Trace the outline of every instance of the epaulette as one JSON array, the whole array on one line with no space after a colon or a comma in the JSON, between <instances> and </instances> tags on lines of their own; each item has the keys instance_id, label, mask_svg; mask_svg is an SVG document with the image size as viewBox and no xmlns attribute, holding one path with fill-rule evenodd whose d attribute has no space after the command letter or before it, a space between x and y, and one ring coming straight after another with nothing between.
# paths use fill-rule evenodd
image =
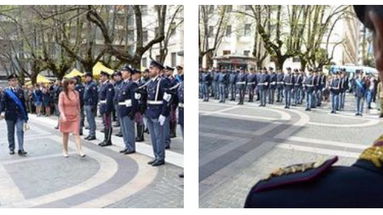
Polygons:
<instances>
[{"instance_id":1,"label":"epaulette","mask_svg":"<svg viewBox=\"0 0 383 215\"><path fill-rule=\"evenodd\" d=\"M315 179L325 172L331 168L334 163L338 160L337 155L336 157L323 161L299 164L292 165L284 168L280 168L274 171L266 178L260 181L253 187L252 192L258 192L288 185L293 184L310 181Z\"/></svg>"}]
</instances>

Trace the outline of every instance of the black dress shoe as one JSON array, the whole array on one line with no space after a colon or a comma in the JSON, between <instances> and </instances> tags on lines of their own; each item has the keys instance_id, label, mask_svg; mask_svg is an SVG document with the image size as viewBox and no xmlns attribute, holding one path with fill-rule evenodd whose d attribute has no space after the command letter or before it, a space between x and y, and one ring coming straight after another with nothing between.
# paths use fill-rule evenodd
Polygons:
<instances>
[{"instance_id":1,"label":"black dress shoe","mask_svg":"<svg viewBox=\"0 0 383 215\"><path fill-rule=\"evenodd\" d=\"M92 140L96 140L96 137L94 136L90 136L90 137L86 139L90 141Z\"/></svg>"},{"instance_id":2,"label":"black dress shoe","mask_svg":"<svg viewBox=\"0 0 383 215\"><path fill-rule=\"evenodd\" d=\"M114 127L120 127L120 124L116 124L114 125L112 126Z\"/></svg>"},{"instance_id":3,"label":"black dress shoe","mask_svg":"<svg viewBox=\"0 0 383 215\"><path fill-rule=\"evenodd\" d=\"M104 147L112 145L112 143L110 141L109 143L105 143L100 145L102 147Z\"/></svg>"},{"instance_id":4,"label":"black dress shoe","mask_svg":"<svg viewBox=\"0 0 383 215\"><path fill-rule=\"evenodd\" d=\"M157 161L157 160L154 159L154 160L149 161L147 164L151 165Z\"/></svg>"},{"instance_id":5,"label":"black dress shoe","mask_svg":"<svg viewBox=\"0 0 383 215\"><path fill-rule=\"evenodd\" d=\"M123 153L124 153L128 151L128 149L125 149L118 152Z\"/></svg>"},{"instance_id":6,"label":"black dress shoe","mask_svg":"<svg viewBox=\"0 0 383 215\"><path fill-rule=\"evenodd\" d=\"M135 150L130 150L132 151L127 151L123 154L132 154L136 152Z\"/></svg>"},{"instance_id":7,"label":"black dress shoe","mask_svg":"<svg viewBox=\"0 0 383 215\"><path fill-rule=\"evenodd\" d=\"M118 137L123 137L123 135L121 132L116 134L114 135Z\"/></svg>"},{"instance_id":8,"label":"black dress shoe","mask_svg":"<svg viewBox=\"0 0 383 215\"><path fill-rule=\"evenodd\" d=\"M136 138L135 141L138 142L143 142L144 140L144 138Z\"/></svg>"},{"instance_id":9,"label":"black dress shoe","mask_svg":"<svg viewBox=\"0 0 383 215\"><path fill-rule=\"evenodd\" d=\"M16 153L14 151L10 151L9 153L10 155L14 155Z\"/></svg>"},{"instance_id":10,"label":"black dress shoe","mask_svg":"<svg viewBox=\"0 0 383 215\"><path fill-rule=\"evenodd\" d=\"M27 152L22 150L18 150L18 155L19 155L23 156L27 154Z\"/></svg>"},{"instance_id":11,"label":"black dress shoe","mask_svg":"<svg viewBox=\"0 0 383 215\"><path fill-rule=\"evenodd\" d=\"M160 166L165 164L165 161L163 160L157 160L156 162L152 163L152 166Z\"/></svg>"},{"instance_id":12,"label":"black dress shoe","mask_svg":"<svg viewBox=\"0 0 383 215\"><path fill-rule=\"evenodd\" d=\"M106 143L104 141L100 143L97 145L101 146Z\"/></svg>"},{"instance_id":13,"label":"black dress shoe","mask_svg":"<svg viewBox=\"0 0 383 215\"><path fill-rule=\"evenodd\" d=\"M90 136L88 134L88 136L83 139L88 140Z\"/></svg>"},{"instance_id":14,"label":"black dress shoe","mask_svg":"<svg viewBox=\"0 0 383 215\"><path fill-rule=\"evenodd\" d=\"M170 146L166 146L165 149L170 149Z\"/></svg>"}]
</instances>

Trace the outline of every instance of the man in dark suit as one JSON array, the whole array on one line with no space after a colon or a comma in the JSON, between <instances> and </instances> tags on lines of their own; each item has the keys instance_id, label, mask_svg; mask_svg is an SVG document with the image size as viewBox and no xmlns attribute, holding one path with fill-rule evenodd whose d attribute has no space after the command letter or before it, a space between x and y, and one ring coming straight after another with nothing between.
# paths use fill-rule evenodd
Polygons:
<instances>
[{"instance_id":1,"label":"man in dark suit","mask_svg":"<svg viewBox=\"0 0 383 215\"><path fill-rule=\"evenodd\" d=\"M9 87L5 89L0 103L0 119L4 118L2 113L5 112L5 118L7 126L8 137L9 149L11 155L15 154L15 140L14 136L16 127L16 134L18 142L18 154L24 157L27 153L24 149L24 131L26 124L28 120L28 115L26 109L24 94L23 90L18 86L18 78L16 74L11 74L8 78Z\"/></svg>"},{"instance_id":2,"label":"man in dark suit","mask_svg":"<svg viewBox=\"0 0 383 215\"><path fill-rule=\"evenodd\" d=\"M260 181L250 190L245 203L245 207L250 208L256 207L260 208L269 207L383 207L383 202L383 135L376 140L372 146L363 151L358 160L351 166L332 166L339 159L336 157L323 162L317 162L295 165L279 169L270 174L269 178ZM373 39L375 60L377 69L382 81L383 73L383 36L383 15L383 6L377 6L371 5L365 6L359 5L354 7L358 17L366 27L373 31Z\"/></svg>"}]
</instances>

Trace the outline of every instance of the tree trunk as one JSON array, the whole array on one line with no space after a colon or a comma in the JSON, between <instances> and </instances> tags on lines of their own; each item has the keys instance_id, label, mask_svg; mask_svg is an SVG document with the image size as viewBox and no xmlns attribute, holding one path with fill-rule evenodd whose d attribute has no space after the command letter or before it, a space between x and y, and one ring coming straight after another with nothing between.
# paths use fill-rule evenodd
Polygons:
<instances>
[{"instance_id":1,"label":"tree trunk","mask_svg":"<svg viewBox=\"0 0 383 215\"><path fill-rule=\"evenodd\" d=\"M279 70L283 70L283 65L286 59L285 57L275 57L275 62L274 60L276 68L274 69L278 71Z\"/></svg>"}]
</instances>

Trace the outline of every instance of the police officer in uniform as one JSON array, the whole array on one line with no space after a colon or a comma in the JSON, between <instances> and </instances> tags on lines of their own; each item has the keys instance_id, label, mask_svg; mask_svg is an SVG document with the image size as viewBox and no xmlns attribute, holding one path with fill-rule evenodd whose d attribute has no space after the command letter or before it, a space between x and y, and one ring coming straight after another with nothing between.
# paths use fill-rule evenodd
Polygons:
<instances>
[{"instance_id":1,"label":"police officer in uniform","mask_svg":"<svg viewBox=\"0 0 383 215\"><path fill-rule=\"evenodd\" d=\"M123 81L118 97L118 109L121 119L121 129L125 146L125 149L121 150L120 153L129 154L135 153L136 148L135 139L135 130L134 121L135 115L138 110L138 102L135 96L136 91L138 87L138 80L133 81L132 77L137 71L127 65L125 65L121 70Z\"/></svg>"},{"instance_id":2,"label":"police officer in uniform","mask_svg":"<svg viewBox=\"0 0 383 215\"><path fill-rule=\"evenodd\" d=\"M96 84L93 80L93 76L92 73L86 73L85 75L85 79L86 85L85 83L84 98L84 107L86 115L86 117L89 127L89 135L84 139L89 140L95 140L96 138L96 132L95 134L96 129L96 125L95 118L97 113L98 93L98 88Z\"/></svg>"},{"instance_id":3,"label":"police officer in uniform","mask_svg":"<svg viewBox=\"0 0 383 215\"><path fill-rule=\"evenodd\" d=\"M313 70L310 68L309 70L308 68L309 75L305 77L304 82L303 80L305 90L306 92L306 111L311 111L312 104L313 100L314 82L313 74Z\"/></svg>"},{"instance_id":4,"label":"police officer in uniform","mask_svg":"<svg viewBox=\"0 0 383 215\"><path fill-rule=\"evenodd\" d=\"M182 73L181 77L181 81L177 89L177 93L178 109L178 123L180 126L182 134L182 137L184 137L184 77ZM182 173L178 175L182 178L184 177L184 173Z\"/></svg>"},{"instance_id":5,"label":"police officer in uniform","mask_svg":"<svg viewBox=\"0 0 383 215\"><path fill-rule=\"evenodd\" d=\"M318 105L318 90L319 82L318 69L315 69L313 73L313 100L311 108L316 108Z\"/></svg>"},{"instance_id":6,"label":"police officer in uniform","mask_svg":"<svg viewBox=\"0 0 383 215\"><path fill-rule=\"evenodd\" d=\"M383 135L376 140L372 146L364 150L355 163L351 166L332 166L338 159L337 157L321 162L317 162L295 165L288 167L279 169L270 174L270 177L259 182L250 190L245 203L245 207L249 208L278 207L284 208L289 207L336 207L340 208L351 207L358 207L362 208L373 207L377 208L383 206ZM354 8L358 17L368 28L377 32L383 32L383 6L369 5L355 5ZM376 44L383 44L383 38L373 34L374 48L374 52L377 68L383 68L383 47ZM381 70L379 76L383 76Z\"/></svg>"},{"instance_id":7,"label":"police officer in uniform","mask_svg":"<svg viewBox=\"0 0 383 215\"><path fill-rule=\"evenodd\" d=\"M208 102L209 100L209 89L211 82L212 79L210 73L208 71L204 70L202 72L202 90L203 100L204 102ZM178 83L171 83L170 86L171 87Z\"/></svg>"},{"instance_id":8,"label":"police officer in uniform","mask_svg":"<svg viewBox=\"0 0 383 215\"><path fill-rule=\"evenodd\" d=\"M253 102L254 96L254 92L257 85L257 76L254 68L250 68L250 73L247 77L247 86L249 97L248 103L249 102Z\"/></svg>"},{"instance_id":9,"label":"police officer in uniform","mask_svg":"<svg viewBox=\"0 0 383 215\"><path fill-rule=\"evenodd\" d=\"M326 76L324 75L322 70L320 70L318 88L318 98L319 96L318 102L318 106L321 106L322 98L322 94L326 84Z\"/></svg>"},{"instance_id":10,"label":"police officer in uniform","mask_svg":"<svg viewBox=\"0 0 383 215\"><path fill-rule=\"evenodd\" d=\"M26 127L26 123L28 122L28 115L25 103L24 93L22 89L18 85L18 76L15 74L11 74L8 78L9 87L4 90L0 103L0 119L5 118L7 126L7 132L9 148L9 154L11 155L15 154L15 128L18 144L18 153L20 156L24 156L28 153L24 149L24 131ZM5 112L5 114L2 113Z\"/></svg>"},{"instance_id":11,"label":"police officer in uniform","mask_svg":"<svg viewBox=\"0 0 383 215\"><path fill-rule=\"evenodd\" d=\"M117 119L117 123L113 126L116 127L120 127L119 132L116 133L115 136L122 137L121 124L121 117L119 116L118 105L118 98L119 92L121 88L123 83L120 70L119 72L118 70L117 72L113 73L112 77L114 80L114 100L113 98L114 103L114 107Z\"/></svg>"},{"instance_id":12,"label":"police officer in uniform","mask_svg":"<svg viewBox=\"0 0 383 215\"><path fill-rule=\"evenodd\" d=\"M269 67L270 79L270 84L268 93L269 99L269 104L274 104L275 92L277 85L277 75L272 67Z\"/></svg>"},{"instance_id":13,"label":"police officer in uniform","mask_svg":"<svg viewBox=\"0 0 383 215\"><path fill-rule=\"evenodd\" d=\"M265 68L263 68L262 72L263 73L258 76L258 82L257 86L259 90L260 98L260 105L258 106L262 106L265 107L266 105L266 95L269 83L269 75L267 73L267 69Z\"/></svg>"},{"instance_id":14,"label":"police officer in uniform","mask_svg":"<svg viewBox=\"0 0 383 215\"><path fill-rule=\"evenodd\" d=\"M338 107L339 102L339 98L340 88L341 82L339 77L339 73L335 73L337 74L334 74L330 82L329 86L331 94L331 100L332 106L331 104L332 109L331 113L335 114Z\"/></svg>"},{"instance_id":15,"label":"police officer in uniform","mask_svg":"<svg viewBox=\"0 0 383 215\"><path fill-rule=\"evenodd\" d=\"M238 105L243 105L244 103L244 99L246 90L246 86L247 74L245 72L244 68L240 68L240 72L237 78L237 82L236 83L239 94L239 101Z\"/></svg>"},{"instance_id":16,"label":"police officer in uniform","mask_svg":"<svg viewBox=\"0 0 383 215\"><path fill-rule=\"evenodd\" d=\"M214 99L218 100L220 98L219 89L219 79L220 73L221 73L219 69L215 69L214 72L213 81L212 86L213 84L214 94Z\"/></svg>"},{"instance_id":17,"label":"police officer in uniform","mask_svg":"<svg viewBox=\"0 0 383 215\"><path fill-rule=\"evenodd\" d=\"M164 69L163 65L153 60L150 64L149 70L149 74L151 78L147 86L147 92L148 96L147 101L147 108L145 114L147 118L148 127L150 132L154 155L155 159L147 163L153 166L159 166L165 164L165 157L164 126L166 118L169 114L169 107L168 103L172 96L165 92L168 87L167 82L162 80L163 79L159 76L162 69Z\"/></svg>"},{"instance_id":18,"label":"police officer in uniform","mask_svg":"<svg viewBox=\"0 0 383 215\"><path fill-rule=\"evenodd\" d=\"M275 101L280 102L282 102L283 96L283 84L284 84L283 82L284 74L282 70L280 70L279 72L278 70L277 79L277 100Z\"/></svg>"},{"instance_id":19,"label":"police officer in uniform","mask_svg":"<svg viewBox=\"0 0 383 215\"><path fill-rule=\"evenodd\" d=\"M283 81L284 83L285 107L286 109L290 108L291 102L291 93L294 83L293 77L291 73L291 69L289 66L287 69L287 73L284 77Z\"/></svg>"},{"instance_id":20,"label":"police officer in uniform","mask_svg":"<svg viewBox=\"0 0 383 215\"><path fill-rule=\"evenodd\" d=\"M99 111L102 116L103 123L104 127L104 141L98 144L102 147L112 145L111 136L112 138L112 112L114 108L114 103L113 101L115 92L114 91L114 87L112 83L110 82L109 77L110 76L107 72L101 71L100 76L100 82L99 96L98 94L99 100Z\"/></svg>"},{"instance_id":21,"label":"police officer in uniform","mask_svg":"<svg viewBox=\"0 0 383 215\"><path fill-rule=\"evenodd\" d=\"M234 70L233 69L230 73L229 78L229 88L230 94L231 98L230 96L230 101L235 101L237 89L236 82L237 82L238 72Z\"/></svg>"},{"instance_id":22,"label":"police officer in uniform","mask_svg":"<svg viewBox=\"0 0 383 215\"><path fill-rule=\"evenodd\" d=\"M79 134L80 136L83 135L83 130L85 117L84 110L84 92L85 88L81 80L81 76L78 76L75 78L76 82L75 90L79 93L80 105L80 116L81 114L80 123L80 130Z\"/></svg>"},{"instance_id":23,"label":"police officer in uniform","mask_svg":"<svg viewBox=\"0 0 383 215\"><path fill-rule=\"evenodd\" d=\"M301 94L300 91L301 91L303 78L299 73L298 69L294 69L294 74L293 78L294 78L293 97L293 106L297 106L295 105L299 104Z\"/></svg>"},{"instance_id":24,"label":"police officer in uniform","mask_svg":"<svg viewBox=\"0 0 383 215\"><path fill-rule=\"evenodd\" d=\"M219 97L220 103L225 103L226 95L226 87L228 80L228 75L226 73L226 69L225 69L221 71L218 77L219 91Z\"/></svg>"}]
</instances>

